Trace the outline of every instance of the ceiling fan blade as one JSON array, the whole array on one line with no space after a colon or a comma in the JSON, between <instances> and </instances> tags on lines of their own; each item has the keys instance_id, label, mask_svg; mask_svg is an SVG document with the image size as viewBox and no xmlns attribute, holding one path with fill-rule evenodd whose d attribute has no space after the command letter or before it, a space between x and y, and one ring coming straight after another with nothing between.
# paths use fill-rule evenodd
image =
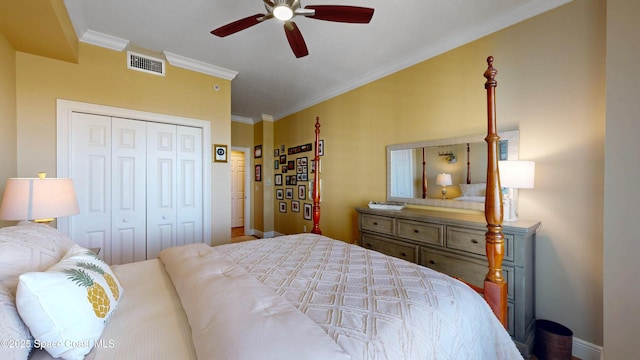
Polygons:
<instances>
[{"instance_id":1,"label":"ceiling fan blade","mask_svg":"<svg viewBox=\"0 0 640 360\"><path fill-rule=\"evenodd\" d=\"M308 15L307 17L316 19L336 22L355 23L369 23L374 13L374 9L370 8L350 6L332 5L312 5L304 7L307 9L315 10L315 15Z\"/></svg>"},{"instance_id":2,"label":"ceiling fan blade","mask_svg":"<svg viewBox=\"0 0 640 360\"><path fill-rule=\"evenodd\" d=\"M293 52L297 59L308 55L308 50L306 44L302 35L299 29L295 23L291 21L285 22L284 28L288 41Z\"/></svg>"},{"instance_id":3,"label":"ceiling fan blade","mask_svg":"<svg viewBox=\"0 0 640 360\"><path fill-rule=\"evenodd\" d=\"M212 31L211 30L211 34L221 37L225 37L258 24L264 19L260 18L267 16L264 14L256 14L236 21L220 27Z\"/></svg>"}]
</instances>

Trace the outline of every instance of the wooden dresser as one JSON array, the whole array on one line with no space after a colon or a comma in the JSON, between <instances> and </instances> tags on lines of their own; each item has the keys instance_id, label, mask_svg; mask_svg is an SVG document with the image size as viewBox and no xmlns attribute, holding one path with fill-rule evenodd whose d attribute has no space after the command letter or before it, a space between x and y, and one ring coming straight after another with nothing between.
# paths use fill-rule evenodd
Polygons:
<instances>
[{"instance_id":1,"label":"wooden dresser","mask_svg":"<svg viewBox=\"0 0 640 360\"><path fill-rule=\"evenodd\" d=\"M360 245L367 248L425 266L464 280L482 288L484 279L488 271L485 253L485 242L486 222L483 215L407 208L398 211L363 208L356 208L359 215ZM537 221L520 220L516 222L505 222L502 227L505 238L505 255L503 263L503 272L508 285L508 330L518 348L525 358L529 358L533 345L535 329L534 306L534 245L536 232L540 225Z\"/></svg>"}]
</instances>

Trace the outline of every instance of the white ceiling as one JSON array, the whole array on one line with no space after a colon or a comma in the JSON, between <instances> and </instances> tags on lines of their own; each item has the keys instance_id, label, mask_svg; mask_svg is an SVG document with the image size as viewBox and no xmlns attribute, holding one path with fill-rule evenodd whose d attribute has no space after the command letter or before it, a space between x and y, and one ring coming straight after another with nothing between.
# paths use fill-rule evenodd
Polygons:
<instances>
[{"instance_id":1,"label":"white ceiling","mask_svg":"<svg viewBox=\"0 0 640 360\"><path fill-rule=\"evenodd\" d=\"M194 0L186 1L152 0L64 0L79 39L89 42L97 35L103 39L113 37L119 41L161 53L175 54L188 59L234 71L239 74L232 80L231 111L235 120L258 122L265 115L276 120L501 29L566 3L571 0L406 0L402 2L385 0L301 0L302 5L349 5L375 8L370 24L349 24L323 21L302 17L293 18L303 35L309 50L309 56L297 59L289 47L281 21L272 19L224 38L211 35L210 31L233 21L266 11L261 0Z\"/></svg>"}]
</instances>

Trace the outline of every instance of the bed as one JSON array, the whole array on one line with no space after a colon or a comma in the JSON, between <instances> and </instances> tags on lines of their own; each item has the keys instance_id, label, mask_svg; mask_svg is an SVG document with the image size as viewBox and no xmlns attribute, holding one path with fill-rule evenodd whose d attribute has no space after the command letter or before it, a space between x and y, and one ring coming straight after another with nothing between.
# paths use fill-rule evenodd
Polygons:
<instances>
[{"instance_id":1,"label":"bed","mask_svg":"<svg viewBox=\"0 0 640 360\"><path fill-rule=\"evenodd\" d=\"M55 357L70 359L377 359L522 359L505 329L506 313L506 287L501 270L503 247L497 157L489 157L486 198L488 273L483 289L472 288L458 280L430 269L324 236L320 228L319 179L314 179L313 232L211 247L200 243L164 249L156 259L110 267L89 250L81 248L55 229L45 225L26 222L0 230L0 359L48 359ZM493 95L495 71L490 57L486 84L489 109L488 151L496 150L495 114ZM320 123L316 119L316 164Z\"/></svg>"}]
</instances>

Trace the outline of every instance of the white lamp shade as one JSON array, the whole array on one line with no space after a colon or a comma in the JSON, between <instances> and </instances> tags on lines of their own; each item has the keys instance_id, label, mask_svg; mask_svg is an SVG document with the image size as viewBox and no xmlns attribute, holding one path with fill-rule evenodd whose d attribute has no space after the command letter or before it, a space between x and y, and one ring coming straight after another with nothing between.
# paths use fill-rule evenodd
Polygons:
<instances>
[{"instance_id":1,"label":"white lamp shade","mask_svg":"<svg viewBox=\"0 0 640 360\"><path fill-rule=\"evenodd\" d=\"M451 174L441 173L443 174L438 174L436 178L436 185L446 186L447 185L452 185L452 179Z\"/></svg>"},{"instance_id":2,"label":"white lamp shade","mask_svg":"<svg viewBox=\"0 0 640 360\"><path fill-rule=\"evenodd\" d=\"M53 218L77 214L79 210L72 180L65 178L11 178L7 180L3 199L0 208L0 219L17 221Z\"/></svg>"},{"instance_id":3,"label":"white lamp shade","mask_svg":"<svg viewBox=\"0 0 640 360\"><path fill-rule=\"evenodd\" d=\"M535 168L535 162L529 161L510 160L508 161L499 161L498 165L499 169L501 186L507 188L530 189L534 188Z\"/></svg>"}]
</instances>

